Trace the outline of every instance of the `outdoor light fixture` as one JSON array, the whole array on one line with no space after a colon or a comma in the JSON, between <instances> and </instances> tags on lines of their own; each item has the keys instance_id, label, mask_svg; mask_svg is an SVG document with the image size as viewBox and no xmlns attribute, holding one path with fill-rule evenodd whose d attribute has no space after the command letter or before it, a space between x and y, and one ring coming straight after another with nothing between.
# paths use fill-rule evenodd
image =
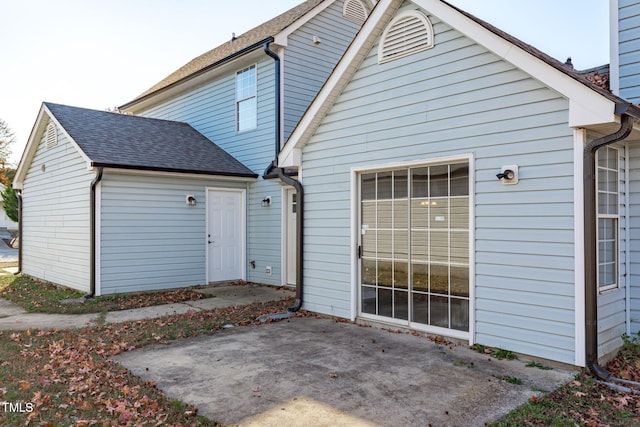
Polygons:
<instances>
[{"instance_id":1,"label":"outdoor light fixture","mask_svg":"<svg viewBox=\"0 0 640 427\"><path fill-rule=\"evenodd\" d=\"M263 207L269 207L271 204L271 198L269 195L262 200L261 205Z\"/></svg>"},{"instance_id":2,"label":"outdoor light fixture","mask_svg":"<svg viewBox=\"0 0 640 427\"><path fill-rule=\"evenodd\" d=\"M186 198L186 204L189 206L196 206L196 199L194 195L187 195Z\"/></svg>"},{"instance_id":3,"label":"outdoor light fixture","mask_svg":"<svg viewBox=\"0 0 640 427\"><path fill-rule=\"evenodd\" d=\"M509 165L507 166L503 166L500 173L496 174L496 177L501 181L503 185L513 185L517 184L519 180L518 173L518 165Z\"/></svg>"}]
</instances>

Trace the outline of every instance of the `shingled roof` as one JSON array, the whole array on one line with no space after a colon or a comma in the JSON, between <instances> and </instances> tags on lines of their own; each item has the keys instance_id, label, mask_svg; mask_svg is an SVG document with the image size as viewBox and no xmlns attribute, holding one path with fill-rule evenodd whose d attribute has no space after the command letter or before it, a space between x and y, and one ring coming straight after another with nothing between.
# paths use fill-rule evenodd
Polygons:
<instances>
[{"instance_id":1,"label":"shingled roof","mask_svg":"<svg viewBox=\"0 0 640 427\"><path fill-rule=\"evenodd\" d=\"M233 157L186 123L140 117L103 111L80 108L45 102L46 107L68 134L91 161L93 166L99 166L126 169L147 170L256 178L258 176Z\"/></svg>"},{"instance_id":2,"label":"shingled roof","mask_svg":"<svg viewBox=\"0 0 640 427\"><path fill-rule=\"evenodd\" d=\"M218 63L223 60L248 48L275 36L301 18L325 0L307 0L299 5L268 21L205 53L195 58L137 97L131 103L158 91L181 81Z\"/></svg>"}]
</instances>

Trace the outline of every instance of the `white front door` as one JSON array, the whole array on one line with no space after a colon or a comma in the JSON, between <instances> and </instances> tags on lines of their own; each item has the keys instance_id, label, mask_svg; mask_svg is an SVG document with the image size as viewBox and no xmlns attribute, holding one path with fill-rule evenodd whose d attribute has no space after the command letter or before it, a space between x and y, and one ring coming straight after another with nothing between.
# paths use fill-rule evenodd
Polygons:
<instances>
[{"instance_id":1,"label":"white front door","mask_svg":"<svg viewBox=\"0 0 640 427\"><path fill-rule=\"evenodd\" d=\"M293 189L286 189L286 198L287 202L285 207L286 211L286 252L287 272L286 283L290 285L296 285L296 249L297 239L296 235L297 217L297 206L296 191Z\"/></svg>"},{"instance_id":2,"label":"white front door","mask_svg":"<svg viewBox=\"0 0 640 427\"><path fill-rule=\"evenodd\" d=\"M244 206L245 194L244 190L233 190L207 189L207 281L214 282L232 280L243 280L245 276L245 217Z\"/></svg>"}]
</instances>

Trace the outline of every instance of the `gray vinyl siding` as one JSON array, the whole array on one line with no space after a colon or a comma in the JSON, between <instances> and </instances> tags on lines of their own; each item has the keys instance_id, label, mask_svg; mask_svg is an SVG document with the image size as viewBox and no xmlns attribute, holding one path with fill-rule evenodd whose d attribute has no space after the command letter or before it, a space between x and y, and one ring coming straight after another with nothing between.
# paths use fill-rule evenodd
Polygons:
<instances>
[{"instance_id":1,"label":"gray vinyl siding","mask_svg":"<svg viewBox=\"0 0 640 427\"><path fill-rule=\"evenodd\" d=\"M631 292L630 298L631 302L631 333L634 334L640 332L640 141L629 142L630 152L630 180L629 211L630 215L629 234L629 243L630 253L629 262L630 266L629 271L629 276Z\"/></svg>"},{"instance_id":2,"label":"gray vinyl siding","mask_svg":"<svg viewBox=\"0 0 640 427\"><path fill-rule=\"evenodd\" d=\"M306 195L305 226L305 309L343 317L350 316L351 273L350 218L351 199L350 184L352 167L469 154L474 155L475 245L475 342L569 363L575 363L573 172L573 132L568 126L568 101L556 93L431 16L435 31L435 48L381 65L377 63L376 44L303 151L303 173ZM518 164L520 168L520 184L505 187L495 178L502 165Z\"/></svg>"},{"instance_id":3,"label":"gray vinyl siding","mask_svg":"<svg viewBox=\"0 0 640 427\"><path fill-rule=\"evenodd\" d=\"M284 141L287 139L339 60L359 29L359 25L343 17L342 12L344 1L338 0L296 31L290 35L284 57ZM320 42L317 46L313 42L314 36L319 38Z\"/></svg>"},{"instance_id":4,"label":"gray vinyl siding","mask_svg":"<svg viewBox=\"0 0 640 427\"><path fill-rule=\"evenodd\" d=\"M636 0L619 0L619 66L620 96L635 103L640 102L640 1Z\"/></svg>"},{"instance_id":5,"label":"gray vinyl siding","mask_svg":"<svg viewBox=\"0 0 640 427\"><path fill-rule=\"evenodd\" d=\"M244 64L226 75L142 112L142 116L186 122L255 172L260 176L275 157L274 71L273 60L265 55L265 59L257 63L257 78L258 124L256 129L240 133L236 132L236 123L235 72L251 64ZM255 261L256 268L247 270L247 280L276 285L281 285L281 186L276 182L260 180L248 186L247 217L247 259ZM267 208L261 206L261 201L268 196L272 197L272 205ZM268 265L274 270L271 276L266 276L265 270Z\"/></svg>"},{"instance_id":6,"label":"gray vinyl siding","mask_svg":"<svg viewBox=\"0 0 640 427\"><path fill-rule=\"evenodd\" d=\"M87 165L74 144L58 129L58 144L54 147L46 149L46 137L42 137L24 180L23 207L22 266L25 274L85 292L89 290L90 248L90 184L96 173L87 170Z\"/></svg>"},{"instance_id":7,"label":"gray vinyl siding","mask_svg":"<svg viewBox=\"0 0 640 427\"><path fill-rule=\"evenodd\" d=\"M206 284L206 187L235 188L245 188L247 184L210 179L167 176L134 175L106 172L100 186L101 199L100 206L100 286L101 294L146 291ZM196 197L197 205L193 207L186 206L185 197L189 193Z\"/></svg>"}]
</instances>

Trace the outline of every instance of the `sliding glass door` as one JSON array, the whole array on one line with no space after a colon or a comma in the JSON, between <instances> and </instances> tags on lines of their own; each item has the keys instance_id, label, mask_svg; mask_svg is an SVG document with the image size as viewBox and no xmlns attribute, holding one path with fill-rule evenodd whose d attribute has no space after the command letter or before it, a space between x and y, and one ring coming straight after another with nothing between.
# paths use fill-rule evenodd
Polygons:
<instances>
[{"instance_id":1,"label":"sliding glass door","mask_svg":"<svg viewBox=\"0 0 640 427\"><path fill-rule=\"evenodd\" d=\"M364 173L360 175L360 222L361 238L360 259L360 281L361 313L413 323L463 331L469 331L469 168L467 162Z\"/></svg>"}]
</instances>

